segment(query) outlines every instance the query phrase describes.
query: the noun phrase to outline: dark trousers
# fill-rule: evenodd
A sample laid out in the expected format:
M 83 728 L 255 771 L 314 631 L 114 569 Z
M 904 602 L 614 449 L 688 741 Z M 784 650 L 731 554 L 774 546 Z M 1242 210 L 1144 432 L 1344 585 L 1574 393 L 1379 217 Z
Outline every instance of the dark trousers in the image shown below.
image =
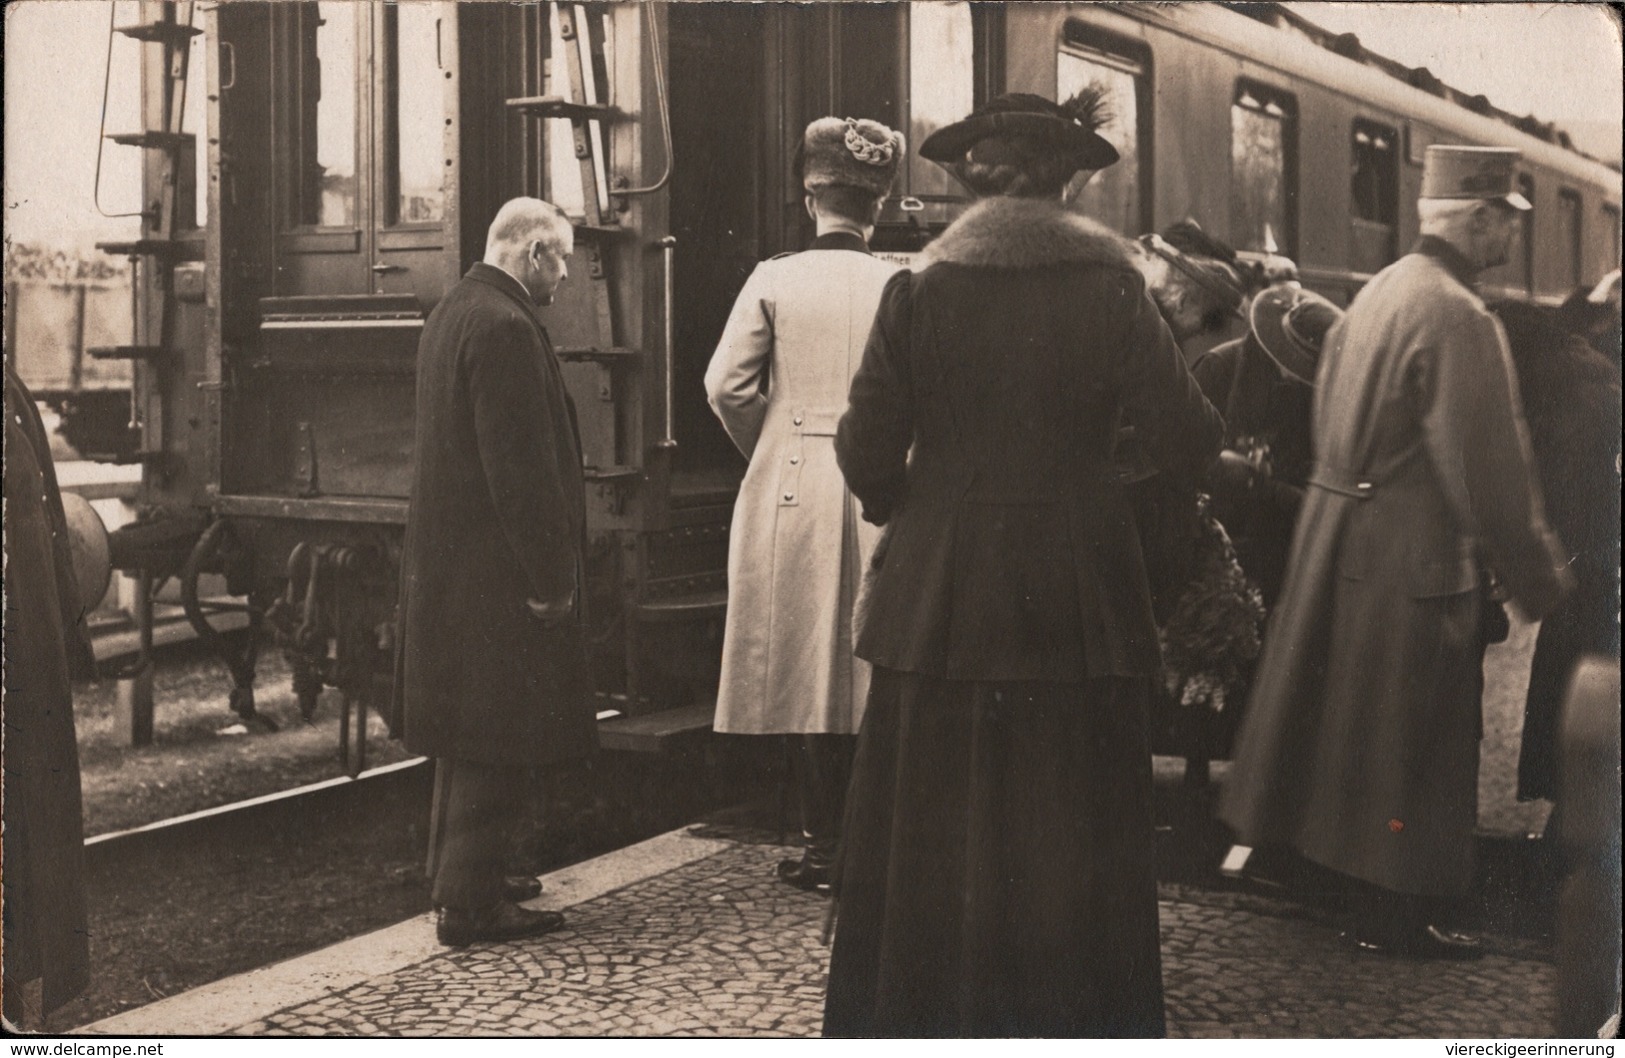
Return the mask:
M 805 845 L 804 860 L 809 866 L 826 870 L 832 865 L 838 851 L 847 790 L 858 736 L 841 734 L 802 734 L 787 736 L 798 795 L 801 823 Z
M 432 808 L 427 872 L 432 882 L 432 900 L 436 906 L 464 909 L 486 908 L 501 900 L 513 829 L 526 807 L 529 772 L 527 768 L 443 759 L 436 760 L 435 794 Z

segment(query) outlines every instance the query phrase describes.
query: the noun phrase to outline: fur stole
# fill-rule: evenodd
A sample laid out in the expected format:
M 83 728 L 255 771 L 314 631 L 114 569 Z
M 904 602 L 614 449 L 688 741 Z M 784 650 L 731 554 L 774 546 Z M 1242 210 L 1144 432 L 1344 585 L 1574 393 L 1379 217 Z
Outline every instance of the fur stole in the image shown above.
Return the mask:
M 1084 263 L 1123 268 L 1132 268 L 1125 238 L 1053 201 L 994 196 L 974 204 L 924 250 L 916 271 L 939 262 L 1003 269 L 1020 269 L 1067 263 Z

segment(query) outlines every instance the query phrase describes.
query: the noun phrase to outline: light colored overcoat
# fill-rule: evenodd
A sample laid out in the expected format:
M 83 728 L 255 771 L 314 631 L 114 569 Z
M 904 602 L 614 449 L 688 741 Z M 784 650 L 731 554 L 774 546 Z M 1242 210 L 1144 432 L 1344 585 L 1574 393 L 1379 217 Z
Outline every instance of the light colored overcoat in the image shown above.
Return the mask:
M 705 378 L 710 403 L 733 440 L 750 461 L 734 511 L 729 560 L 729 599 L 715 730 L 740 734 L 855 733 L 859 728 L 868 686 L 868 666 L 852 654 L 851 613 L 861 573 L 880 531 L 860 519 L 834 459 L 834 435 L 885 284 L 898 267 L 870 255 L 856 236 L 826 236 L 806 251 L 759 264 L 740 293 Z
M 1520 608 L 1538 618 L 1562 595 L 1561 556 L 1545 522 L 1504 333 L 1469 286 L 1471 268 L 1446 243 L 1424 238 L 1422 245 L 1371 280 L 1327 339 L 1314 404 L 1315 470 L 1299 517 L 1280 604 L 1274 614 L 1220 811 L 1248 845 L 1282 841 L 1324 866 L 1400 893 L 1457 896 L 1472 882 L 1480 734 L 1482 561 L 1494 569 Z

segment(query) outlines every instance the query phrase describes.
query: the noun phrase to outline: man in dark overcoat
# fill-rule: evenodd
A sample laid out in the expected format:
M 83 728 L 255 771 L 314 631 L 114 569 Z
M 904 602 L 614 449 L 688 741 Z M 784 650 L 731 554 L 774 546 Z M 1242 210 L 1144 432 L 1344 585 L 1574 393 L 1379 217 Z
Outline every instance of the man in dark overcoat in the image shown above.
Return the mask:
M 415 473 L 402 562 L 401 630 L 396 669 L 395 730 L 410 750 L 437 758 L 436 800 L 429 861 L 441 941 L 452 946 L 533 935 L 559 928 L 563 917 L 517 904 L 538 891 L 534 880 L 504 878 L 511 829 L 525 807 L 530 770 L 588 757 L 597 746 L 582 624 L 585 505 L 580 446 L 573 408 L 536 306 L 548 303 L 565 275 L 574 232 L 561 210 L 537 199 L 519 198 L 504 204 L 490 227 L 484 261 L 475 265 L 430 314 L 420 342 L 417 380 Z
M 1371 279 L 1326 339 L 1312 411 L 1316 462 L 1297 525 L 1282 596 L 1272 622 L 1220 812 L 1247 844 L 1286 843 L 1314 862 L 1352 878 L 1358 912 L 1347 938 L 1358 948 L 1437 958 L 1475 954 L 1475 941 L 1437 926 L 1443 902 L 1464 894 L 1473 878 L 1481 683 L 1481 562 L 1490 563 L 1519 607 L 1537 619 L 1553 607 L 1567 587 L 1563 559 L 1545 520 L 1504 333 L 1471 286 L 1478 271 L 1504 262 L 1525 200 L 1511 189 L 1516 150 L 1429 146 L 1419 207 L 1423 236 L 1413 251 Z
M 46 434 L 33 400 L 7 360 L 5 367 L 5 486 L 4 738 L 3 935 L 4 1015 L 12 1027 L 27 1031 L 43 1029 L 45 1016 L 82 992 L 89 980 L 88 933 L 84 885 L 82 805 L 70 678 L 89 675 L 93 664 L 84 630 L 83 605 L 69 548 L 69 534 Z

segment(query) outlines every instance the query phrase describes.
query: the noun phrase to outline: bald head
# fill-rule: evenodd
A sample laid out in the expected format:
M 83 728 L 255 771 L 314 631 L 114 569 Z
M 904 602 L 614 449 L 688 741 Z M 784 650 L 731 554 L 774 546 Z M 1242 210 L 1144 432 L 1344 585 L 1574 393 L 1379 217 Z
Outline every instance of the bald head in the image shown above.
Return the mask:
M 521 197 L 510 200 L 502 206 L 489 228 L 484 259 L 486 264 L 500 268 L 520 281 L 530 292 L 537 304 L 549 304 L 559 283 L 568 274 L 564 261 L 573 251 L 573 228 L 569 219 L 557 206 L 537 198 Z

